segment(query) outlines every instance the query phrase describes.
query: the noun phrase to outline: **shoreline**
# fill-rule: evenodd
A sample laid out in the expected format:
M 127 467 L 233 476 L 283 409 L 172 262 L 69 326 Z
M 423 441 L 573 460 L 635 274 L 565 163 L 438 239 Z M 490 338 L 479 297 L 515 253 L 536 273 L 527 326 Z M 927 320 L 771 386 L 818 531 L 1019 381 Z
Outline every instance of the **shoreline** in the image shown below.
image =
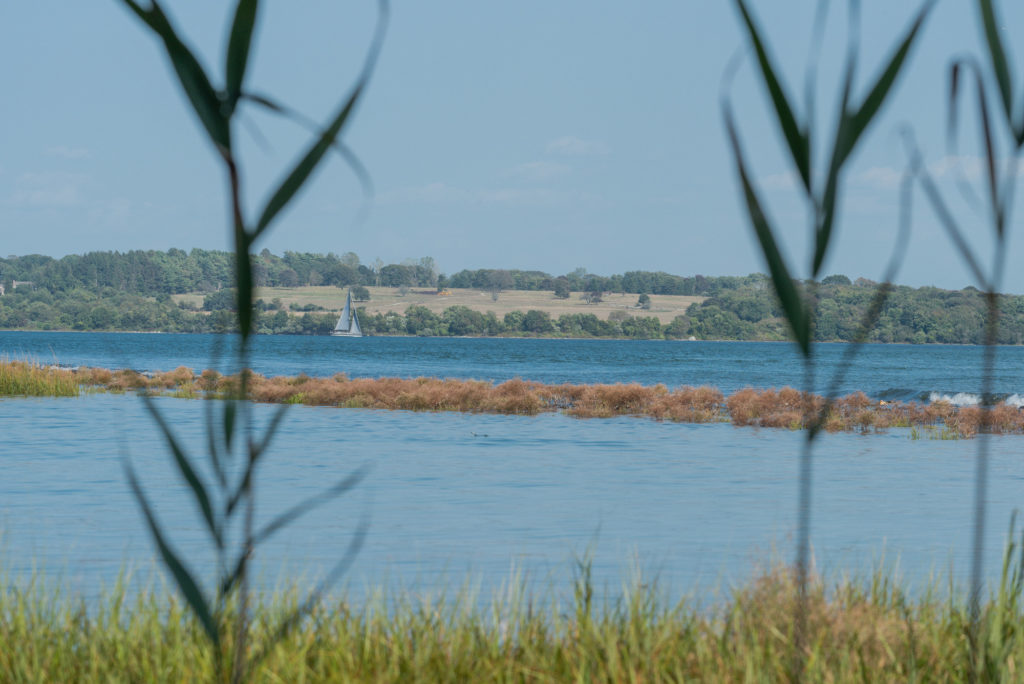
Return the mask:
M 473 335 L 453 336 L 399 335 L 374 335 L 363 335 L 366 338 L 410 339 L 435 339 L 439 340 L 468 339 L 535 340 L 600 341 L 659 342 L 670 343 L 703 343 L 792 344 L 791 340 L 687 339 L 679 338 L 654 338 L 610 337 L 551 335 Z M 131 330 L 46 330 L 4 329 L 0 328 L 0 333 L 29 334 L 37 333 L 50 334 L 95 334 L 166 335 L 170 336 L 187 335 L 224 335 L 231 336 L 236 333 L 182 332 Z M 983 344 L 954 343 L 868 342 L 858 343 L 842 340 L 813 341 L 812 345 L 849 345 L 858 344 L 875 347 L 894 346 L 923 347 L 958 347 L 985 348 Z M 332 335 L 315 335 L 276 333 L 266 334 L 254 333 L 254 337 L 317 337 L 330 338 Z M 996 348 L 1011 348 L 1024 346 L 1024 344 L 995 344 Z

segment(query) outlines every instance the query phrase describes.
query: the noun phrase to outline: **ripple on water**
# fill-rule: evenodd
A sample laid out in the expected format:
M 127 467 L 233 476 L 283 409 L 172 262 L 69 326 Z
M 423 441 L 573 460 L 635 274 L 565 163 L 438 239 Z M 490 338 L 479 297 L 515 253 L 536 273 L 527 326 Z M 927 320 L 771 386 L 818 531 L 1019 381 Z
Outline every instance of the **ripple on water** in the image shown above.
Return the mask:
M 348 577 L 355 588 L 387 579 L 399 586 L 434 586 L 445 579 L 460 583 L 470 572 L 488 589 L 497 587 L 517 564 L 538 581 L 568 582 L 574 555 L 592 552 L 597 579 L 615 589 L 635 556 L 677 594 L 749 576 L 754 560 L 765 561 L 776 548 L 788 559 L 794 523 L 797 461 L 802 434 L 788 431 L 670 423 L 631 418 L 581 420 L 553 414 L 530 417 L 295 407 L 290 411 L 258 477 L 259 517 L 265 520 L 367 462 L 370 476 L 351 494 L 332 503 L 273 541 L 260 555 L 260 570 L 271 584 L 281 575 L 308 577 L 324 571 L 345 549 L 361 514 L 371 514 L 370 535 Z M 85 588 L 111 583 L 124 563 L 149 568 L 154 554 L 122 474 L 121 453 L 129 454 L 176 546 L 202 574 L 210 573 L 213 561 L 199 520 L 141 402 L 133 396 L 91 395 L 79 399 L 6 400 L 0 413 L 0 434 L 4 435 L 5 478 L 0 479 L 0 513 L 5 565 L 17 575 L 40 563 Z M 822 436 L 816 450 L 813 540 L 819 568 L 865 570 L 885 553 L 911 580 L 923 580 L 933 568 L 967 570 L 974 441 L 910 440 L 905 430 L 876 435 L 839 434 Z M 1024 465 L 1017 456 L 1020 437 L 993 438 L 987 564 L 994 577 L 1011 510 L 1018 504 Z M 156 402 L 190 449 L 202 454 L 204 403 L 163 398 Z M 256 419 L 266 421 L 275 407 L 256 405 Z

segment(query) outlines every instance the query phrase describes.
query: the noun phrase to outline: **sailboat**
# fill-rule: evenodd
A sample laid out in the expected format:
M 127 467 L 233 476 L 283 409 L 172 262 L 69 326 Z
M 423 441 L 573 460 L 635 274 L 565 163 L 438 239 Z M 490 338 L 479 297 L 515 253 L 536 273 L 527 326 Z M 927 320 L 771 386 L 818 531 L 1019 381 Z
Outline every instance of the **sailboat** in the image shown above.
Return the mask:
M 330 335 L 335 336 L 361 337 L 362 333 L 359 324 L 355 308 L 352 305 L 351 291 L 349 291 L 345 305 L 343 310 L 334 329 Z

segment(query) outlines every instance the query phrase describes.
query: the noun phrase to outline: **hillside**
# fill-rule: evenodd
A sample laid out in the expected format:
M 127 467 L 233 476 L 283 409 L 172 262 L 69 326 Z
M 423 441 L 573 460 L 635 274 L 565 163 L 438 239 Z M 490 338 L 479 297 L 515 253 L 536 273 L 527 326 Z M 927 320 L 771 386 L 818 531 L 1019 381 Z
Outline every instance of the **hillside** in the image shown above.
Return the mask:
M 495 300 L 490 292 L 466 288 L 450 288 L 451 296 L 440 296 L 433 290 L 411 289 L 402 295 L 399 288 L 369 287 L 370 300 L 358 304 L 372 314 L 404 313 L 411 306 L 423 306 L 438 315 L 451 306 L 463 306 L 482 313 L 490 311 L 501 317 L 510 312 L 536 310 L 546 312 L 555 320 L 562 314 L 593 314 L 605 321 L 613 311 L 620 311 L 632 316 L 655 316 L 662 325 L 668 325 L 676 316 L 685 315 L 690 305 L 704 301 L 707 297 L 675 295 L 651 295 L 651 308 L 645 311 L 637 306 L 638 296 L 634 294 L 604 293 L 601 302 L 591 303 L 584 301 L 582 292 L 573 292 L 568 299 L 557 299 L 552 291 L 502 291 Z M 344 304 L 347 290 L 329 286 L 311 286 L 294 288 L 259 288 L 256 296 L 268 302 L 278 298 L 287 309 L 293 304 L 297 307 L 318 306 L 325 312 L 338 313 Z M 202 292 L 179 295 L 173 295 L 172 299 L 201 307 L 205 296 Z

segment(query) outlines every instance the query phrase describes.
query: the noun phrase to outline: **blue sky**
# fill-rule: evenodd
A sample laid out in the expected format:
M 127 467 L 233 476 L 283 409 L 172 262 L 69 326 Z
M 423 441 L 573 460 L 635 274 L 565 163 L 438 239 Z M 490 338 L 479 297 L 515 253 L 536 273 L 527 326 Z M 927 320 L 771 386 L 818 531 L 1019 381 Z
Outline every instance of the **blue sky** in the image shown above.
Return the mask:
M 765 270 L 741 207 L 718 101 L 723 72 L 742 41 L 734 5 L 724 0 L 653 0 L 643 3 L 571 0 L 506 2 L 393 0 L 389 31 L 375 78 L 345 138 L 369 169 L 377 191 L 366 220 L 356 222 L 364 198 L 350 170 L 338 159 L 327 164 L 259 248 L 322 252 L 356 251 L 365 262 L 432 255 L 446 273 L 469 267 L 534 268 L 561 274 L 580 266 L 599 274 L 641 269 L 687 274 L 736 275 Z M 39 0 L 0 7 L 0 253 L 61 255 L 94 250 L 228 248 L 223 176 L 154 39 L 114 0 L 87 3 Z M 878 279 L 896 233 L 899 179 L 906 160 L 897 129 L 908 122 L 969 235 L 986 258 L 991 250 L 983 217 L 971 211 L 954 189 L 944 138 L 946 78 L 953 55 L 980 52 L 980 30 L 969 2 L 939 1 L 892 99 L 857 154 L 846 178 L 838 245 L 824 270 Z M 358 71 L 373 30 L 377 10 L 371 2 L 265 1 L 248 85 L 323 121 L 340 100 Z M 748 61 L 730 85 L 753 170 L 797 275 L 807 275 L 807 219 L 785 155 Z M 253 110 L 242 131 L 247 204 L 254 208 L 308 139 L 295 125 Z M 917 197 L 910 251 L 898 279 L 901 283 L 957 288 L 973 283 L 922 200 Z M 792 93 L 799 93 L 810 43 L 814 2 L 752 0 Z M 167 4 L 174 21 L 219 81 L 230 2 L 189 0 Z M 919 6 L 917 2 L 864 0 L 859 85 L 863 88 Z M 845 3 L 834 2 L 826 26 L 818 79 L 821 124 L 828 124 L 846 32 Z M 1005 286 L 1024 293 L 1022 221 L 1016 219 Z M 967 128 L 960 162 L 967 177 L 978 176 L 974 128 Z M 1001 3 L 1003 29 L 1024 27 L 1024 6 Z

